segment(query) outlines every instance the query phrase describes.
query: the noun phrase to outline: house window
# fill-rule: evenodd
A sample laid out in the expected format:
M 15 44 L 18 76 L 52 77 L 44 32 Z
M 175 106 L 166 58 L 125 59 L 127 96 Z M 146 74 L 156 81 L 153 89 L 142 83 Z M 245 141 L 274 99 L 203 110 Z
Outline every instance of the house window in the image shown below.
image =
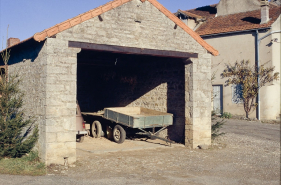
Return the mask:
M 243 103 L 243 91 L 242 91 L 243 89 L 241 84 L 237 84 L 239 85 L 232 85 L 232 102 L 237 104 L 239 103 Z

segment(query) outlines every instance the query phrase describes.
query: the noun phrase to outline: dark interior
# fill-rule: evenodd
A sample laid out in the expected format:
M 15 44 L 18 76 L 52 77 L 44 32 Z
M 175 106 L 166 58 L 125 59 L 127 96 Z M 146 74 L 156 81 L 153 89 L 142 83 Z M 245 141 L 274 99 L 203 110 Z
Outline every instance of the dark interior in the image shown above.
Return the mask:
M 77 85 L 77 98 L 82 112 L 95 112 L 102 110 L 106 107 L 124 107 L 130 104 L 161 84 L 163 83 L 167 83 L 167 90 L 157 90 L 157 94 L 150 96 L 151 101 L 147 101 L 145 105 L 138 105 L 140 106 L 153 107 L 156 109 L 166 107 L 168 113 L 174 114 L 174 125 L 177 124 L 183 125 L 183 129 L 184 131 L 185 95 L 185 76 L 183 59 L 156 57 L 140 55 L 122 54 L 106 52 L 100 52 L 89 50 L 83 50 L 78 54 Z M 165 106 L 161 102 L 167 102 Z M 163 99 L 167 99 L 167 101 L 163 101 Z

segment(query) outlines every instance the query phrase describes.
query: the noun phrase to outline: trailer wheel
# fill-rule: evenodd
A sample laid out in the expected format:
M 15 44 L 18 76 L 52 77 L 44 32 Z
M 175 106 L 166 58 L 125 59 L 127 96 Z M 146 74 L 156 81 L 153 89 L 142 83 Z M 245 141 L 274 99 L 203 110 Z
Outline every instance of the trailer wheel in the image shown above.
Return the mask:
M 92 137 L 96 138 L 100 138 L 101 136 L 102 129 L 101 124 L 99 121 L 94 121 L 91 125 L 91 129 L 90 127 Z
M 82 143 L 84 140 L 84 135 L 80 136 L 76 136 L 76 142 Z
M 113 139 L 113 129 L 108 125 L 106 125 L 106 137 L 111 140 Z
M 116 125 L 113 130 L 113 138 L 116 143 L 120 144 L 124 142 L 126 137 L 126 132 L 123 128 L 122 126 L 118 125 Z

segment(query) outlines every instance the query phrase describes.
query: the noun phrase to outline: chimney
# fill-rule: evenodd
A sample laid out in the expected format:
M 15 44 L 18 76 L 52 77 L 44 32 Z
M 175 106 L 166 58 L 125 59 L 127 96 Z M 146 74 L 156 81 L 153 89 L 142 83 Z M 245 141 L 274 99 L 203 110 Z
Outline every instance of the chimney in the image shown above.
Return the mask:
M 20 42 L 20 39 L 16 38 L 9 38 L 7 41 L 7 48 L 17 44 Z
M 259 24 L 264 24 L 268 22 L 270 20 L 269 17 L 269 1 L 267 0 L 261 0 L 261 23 Z

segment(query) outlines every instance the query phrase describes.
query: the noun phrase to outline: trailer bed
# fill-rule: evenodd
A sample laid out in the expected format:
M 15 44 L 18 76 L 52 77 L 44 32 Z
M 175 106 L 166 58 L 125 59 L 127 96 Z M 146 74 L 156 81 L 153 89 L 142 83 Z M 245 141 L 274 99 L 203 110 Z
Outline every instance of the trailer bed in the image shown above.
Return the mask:
M 169 139 L 168 136 L 166 138 L 162 137 L 159 137 L 159 133 L 164 130 L 169 126 L 173 124 L 173 114 L 161 112 L 145 108 L 139 107 L 117 107 L 113 108 L 106 108 L 102 111 L 96 112 L 82 112 L 83 115 L 87 116 L 87 115 L 95 117 L 94 121 L 91 125 L 91 132 L 93 136 L 100 135 L 101 127 L 101 123 L 97 120 L 101 120 L 97 117 L 101 117 L 106 120 L 113 121 L 110 123 L 103 124 L 106 128 L 105 134 L 106 132 L 108 138 L 113 137 L 114 141 L 118 143 L 123 143 L 126 137 L 126 130 L 127 132 L 129 127 L 136 131 L 138 130 L 140 132 L 134 132 L 135 135 L 137 135 L 152 139 L 160 139 L 170 144 L 174 142 Z M 156 127 L 163 127 L 159 129 L 155 132 Z M 152 131 L 146 130 L 144 129 L 149 129 L 152 128 Z
M 110 120 L 123 125 L 133 128 L 145 128 L 162 127 L 166 127 L 173 124 L 173 115 L 168 113 L 165 113 L 145 108 L 139 107 L 120 107 L 116 108 L 105 108 L 103 117 L 106 119 Z

